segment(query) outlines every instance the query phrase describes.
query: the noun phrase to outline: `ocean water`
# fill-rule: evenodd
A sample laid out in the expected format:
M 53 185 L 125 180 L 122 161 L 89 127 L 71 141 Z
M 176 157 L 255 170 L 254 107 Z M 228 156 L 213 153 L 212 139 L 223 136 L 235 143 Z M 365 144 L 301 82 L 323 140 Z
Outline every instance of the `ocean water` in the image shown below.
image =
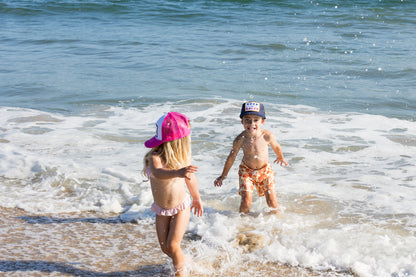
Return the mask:
M 416 77 L 416 2 L 408 0 L 314 1 L 91 1 L 14 1 L 0 0 L 0 207 L 16 208 L 38 215 L 93 212 L 119 216 L 122 220 L 146 224 L 155 220 L 150 208 L 152 200 L 149 184 L 141 174 L 145 152 L 144 141 L 154 135 L 154 123 L 164 112 L 175 111 L 185 113 L 192 121 L 193 163 L 199 167 L 197 177 L 206 212 L 202 218 L 191 217 L 187 233 L 196 239 L 184 245 L 184 251 L 192 257 L 191 272 L 225 277 L 230 271 L 239 276 L 264 276 L 271 264 L 298 267 L 323 276 L 416 276 Z M 277 196 L 284 213 L 283 217 L 269 216 L 265 200 L 254 195 L 251 215 L 242 218 L 238 212 L 240 198 L 237 189 L 237 159 L 223 187 L 215 188 L 212 181 L 219 175 L 234 138 L 242 129 L 238 115 L 242 103 L 248 99 L 265 103 L 267 118 L 264 128 L 274 132 L 290 165 L 284 168 L 274 165 L 277 176 Z M 260 264 L 262 271 L 246 264 Z

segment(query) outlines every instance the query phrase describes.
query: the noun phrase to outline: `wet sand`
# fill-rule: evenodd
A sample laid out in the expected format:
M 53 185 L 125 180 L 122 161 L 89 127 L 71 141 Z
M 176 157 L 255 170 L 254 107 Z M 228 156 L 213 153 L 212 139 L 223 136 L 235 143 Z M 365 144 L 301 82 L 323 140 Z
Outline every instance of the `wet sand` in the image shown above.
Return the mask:
M 17 209 L 8 209 L 0 208 L 0 276 L 172 276 L 170 261 L 161 251 L 158 246 L 153 222 L 140 223 L 128 222 L 122 222 L 118 216 L 101 216 L 91 213 L 59 215 L 33 215 Z M 260 276 L 341 276 L 336 273 L 316 273 L 306 269 L 282 265 L 272 264 L 263 265 L 255 264 L 245 264 L 248 268 L 255 267 Z M 240 276 L 244 269 L 231 268 L 227 270 L 221 269 L 221 274 L 205 274 L 198 272 L 188 272 L 188 276 Z M 183 248 L 193 240 L 198 239 L 186 233 L 183 243 Z M 216 265 L 212 263 L 210 272 L 215 272 Z
M 132 223 L 123 223 L 117 216 L 111 217 L 97 217 L 92 214 L 74 215 L 45 216 L 31 215 L 17 209 L 0 209 L 0 242 L 2 246 L 0 250 L 0 274 L 5 272 L 7 276 L 158 276 L 169 276 L 170 270 L 168 260 L 160 254 L 157 243 L 151 244 L 147 241 L 157 242 L 152 225 L 140 225 Z M 147 244 L 142 243 L 146 237 Z M 149 237 L 155 237 L 152 241 Z

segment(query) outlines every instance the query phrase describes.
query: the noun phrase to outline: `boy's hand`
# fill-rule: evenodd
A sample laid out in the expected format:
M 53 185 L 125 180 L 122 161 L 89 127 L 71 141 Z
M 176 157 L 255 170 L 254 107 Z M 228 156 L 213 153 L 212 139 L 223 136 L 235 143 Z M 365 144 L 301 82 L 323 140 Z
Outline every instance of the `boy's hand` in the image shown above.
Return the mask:
M 278 158 L 273 162 L 279 164 L 281 165 L 279 166 L 283 166 L 283 165 L 287 166 L 289 165 L 284 158 Z
M 202 201 L 200 200 L 193 200 L 193 202 L 191 208 L 191 212 L 193 208 L 194 210 L 194 215 L 198 216 L 199 217 L 203 215 L 203 208 Z
M 222 181 L 226 178 L 222 176 L 219 177 L 215 179 L 217 180 L 214 181 L 214 185 L 217 187 L 221 187 L 222 185 Z

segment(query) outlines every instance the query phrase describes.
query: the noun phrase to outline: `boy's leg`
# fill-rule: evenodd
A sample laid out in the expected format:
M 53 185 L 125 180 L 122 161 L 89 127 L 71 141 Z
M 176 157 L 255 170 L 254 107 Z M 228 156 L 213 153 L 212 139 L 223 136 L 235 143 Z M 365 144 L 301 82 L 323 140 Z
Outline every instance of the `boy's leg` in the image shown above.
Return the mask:
M 252 203 L 252 193 L 254 188 L 253 185 L 253 181 L 251 178 L 251 170 L 242 164 L 241 164 L 239 168 L 239 193 L 241 197 L 241 200 L 239 212 L 242 213 L 248 213 L 250 207 Z
M 266 200 L 268 205 L 272 210 L 273 213 L 279 213 L 279 205 L 278 203 L 276 194 L 275 190 L 267 190 L 265 193 Z
M 186 209 L 172 217 L 170 225 L 169 233 L 167 239 L 167 247 L 171 255 L 174 267 L 178 274 L 176 275 L 181 276 L 179 271 L 182 271 L 185 264 L 185 258 L 183 252 L 181 248 L 181 242 L 187 227 L 189 221 L 190 215 L 190 207 L 187 207 Z
M 248 213 L 249 211 L 249 209 L 252 203 L 252 192 L 248 191 L 240 191 L 241 198 L 240 209 L 240 213 Z
M 262 173 L 264 178 L 261 185 L 259 186 L 260 190 L 259 195 L 260 195 L 264 194 L 265 196 L 268 207 L 270 207 L 272 211 L 270 212 L 274 213 L 278 213 L 280 212 L 276 194 L 275 181 L 275 174 L 270 164 L 270 162 Z

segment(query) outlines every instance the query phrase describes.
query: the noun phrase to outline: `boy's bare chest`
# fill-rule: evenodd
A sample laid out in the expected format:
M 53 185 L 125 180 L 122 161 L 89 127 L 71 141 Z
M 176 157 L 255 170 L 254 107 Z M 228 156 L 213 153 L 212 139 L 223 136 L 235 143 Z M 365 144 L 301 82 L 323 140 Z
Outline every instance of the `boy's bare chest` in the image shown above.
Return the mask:
M 243 141 L 242 145 L 242 149 L 243 149 L 245 155 L 253 154 L 257 154 L 266 152 L 267 153 L 268 144 L 264 139 L 263 137 L 258 137 L 260 138 L 247 138 Z

